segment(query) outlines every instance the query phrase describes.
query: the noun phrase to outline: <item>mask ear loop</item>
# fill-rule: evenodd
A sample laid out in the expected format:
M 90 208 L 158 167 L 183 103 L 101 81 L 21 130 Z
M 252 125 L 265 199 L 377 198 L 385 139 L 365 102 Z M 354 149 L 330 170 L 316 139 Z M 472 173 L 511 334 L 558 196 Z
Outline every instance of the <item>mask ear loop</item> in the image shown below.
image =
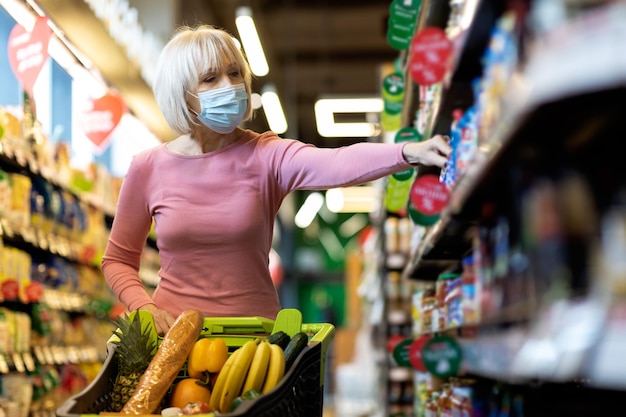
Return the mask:
M 188 111 L 197 117 L 199 117 L 199 113 L 198 113 L 190 107 L 188 105 L 187 109 Z M 185 90 L 186 93 L 199 100 L 199 96 L 196 95 L 187 90 Z

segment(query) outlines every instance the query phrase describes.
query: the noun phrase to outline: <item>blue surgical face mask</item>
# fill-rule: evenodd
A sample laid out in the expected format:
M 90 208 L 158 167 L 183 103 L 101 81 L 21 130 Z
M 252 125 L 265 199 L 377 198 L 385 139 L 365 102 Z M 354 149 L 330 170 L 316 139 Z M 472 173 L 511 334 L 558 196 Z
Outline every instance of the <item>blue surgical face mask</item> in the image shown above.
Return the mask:
M 245 85 L 242 83 L 217 89 L 200 92 L 197 96 L 191 93 L 188 93 L 199 99 L 201 108 L 200 113 L 196 115 L 202 123 L 210 129 L 218 133 L 225 134 L 234 131 L 243 120 L 246 114 L 249 96 L 245 89 Z

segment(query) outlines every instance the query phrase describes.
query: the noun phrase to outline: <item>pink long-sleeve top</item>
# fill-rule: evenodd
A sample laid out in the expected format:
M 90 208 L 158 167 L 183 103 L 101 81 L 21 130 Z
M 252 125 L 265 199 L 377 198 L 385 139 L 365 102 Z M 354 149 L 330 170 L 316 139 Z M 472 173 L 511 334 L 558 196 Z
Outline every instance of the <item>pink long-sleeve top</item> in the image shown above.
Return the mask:
M 282 139 L 270 132 L 260 134 L 247 130 L 237 142 L 216 151 L 200 155 L 187 156 L 171 152 L 164 143 L 133 157 L 121 189 L 116 213 L 102 263 L 103 273 L 111 289 L 130 311 L 151 303 L 176 315 L 187 309 L 197 309 L 207 316 L 260 316 L 274 319 L 281 306 L 271 278 L 268 266 L 275 217 L 286 194 L 298 189 L 324 189 L 354 185 L 374 180 L 411 166 L 402 156 L 402 144 L 361 143 L 338 148 L 319 148 L 292 139 Z M 151 297 L 146 291 L 138 275 L 141 255 L 153 218 L 155 222 L 156 242 L 160 257 L 160 282 Z

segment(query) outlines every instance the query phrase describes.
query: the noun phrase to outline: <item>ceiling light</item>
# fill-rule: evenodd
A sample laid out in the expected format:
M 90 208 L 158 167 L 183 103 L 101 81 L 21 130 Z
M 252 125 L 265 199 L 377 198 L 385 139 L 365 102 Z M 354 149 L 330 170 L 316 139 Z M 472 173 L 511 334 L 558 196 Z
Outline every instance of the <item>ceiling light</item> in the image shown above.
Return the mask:
M 278 134 L 286 133 L 288 127 L 284 112 L 279 98 L 273 86 L 270 85 L 265 87 L 261 97 L 264 111 L 270 130 Z
M 321 136 L 328 137 L 370 137 L 374 136 L 379 132 L 379 128 L 376 123 L 366 122 L 355 122 L 337 123 L 335 120 L 335 113 L 380 113 L 383 109 L 383 100 L 380 98 L 342 98 L 340 99 L 320 99 L 315 104 L 315 114 L 318 132 Z
M 306 228 L 310 225 L 317 214 L 322 207 L 324 202 L 324 198 L 322 194 L 318 192 L 313 193 L 309 194 L 305 201 L 296 214 L 294 219 L 296 226 L 302 228 Z
M 252 73 L 257 76 L 266 76 L 269 72 L 269 67 L 256 28 L 252 15 L 252 10 L 248 7 L 239 7 L 236 11 L 236 24 Z
M 354 187 L 337 188 L 329 189 L 326 193 L 326 205 L 329 210 L 336 213 L 342 212 L 357 213 L 361 212 L 368 213 L 374 211 L 377 199 L 374 187 L 370 186 L 356 186 Z

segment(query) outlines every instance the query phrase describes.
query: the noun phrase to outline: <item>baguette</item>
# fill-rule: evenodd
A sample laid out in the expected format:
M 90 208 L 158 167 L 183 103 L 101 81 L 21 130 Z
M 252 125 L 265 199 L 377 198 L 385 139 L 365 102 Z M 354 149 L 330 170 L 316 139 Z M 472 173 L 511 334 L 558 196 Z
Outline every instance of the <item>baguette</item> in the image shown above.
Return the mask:
M 171 385 L 175 380 L 180 370 L 184 364 L 195 342 L 198 338 L 203 326 L 203 314 L 196 310 L 187 310 L 181 313 L 164 337 L 156 353 L 141 378 L 133 395 L 121 410 L 121 414 L 139 415 L 152 414 L 156 412 Z

